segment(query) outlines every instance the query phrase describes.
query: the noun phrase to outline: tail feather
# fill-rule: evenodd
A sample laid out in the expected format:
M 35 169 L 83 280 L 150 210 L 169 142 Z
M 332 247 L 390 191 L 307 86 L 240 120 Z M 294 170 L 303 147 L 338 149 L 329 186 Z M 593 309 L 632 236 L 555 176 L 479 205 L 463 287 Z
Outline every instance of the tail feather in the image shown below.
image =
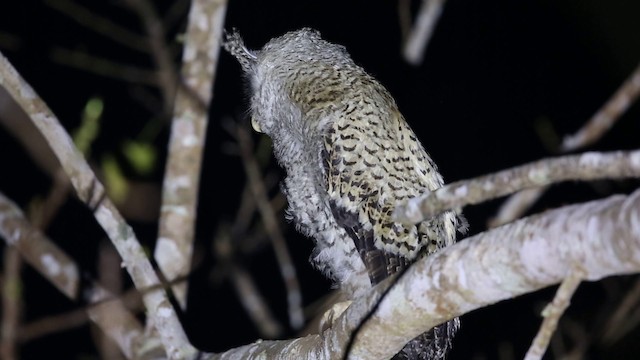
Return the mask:
M 456 333 L 460 326 L 459 318 L 455 318 L 428 331 L 420 335 L 406 344 L 404 348 L 397 354 L 393 358 L 393 360 L 444 360 L 452 347 L 452 342 Z

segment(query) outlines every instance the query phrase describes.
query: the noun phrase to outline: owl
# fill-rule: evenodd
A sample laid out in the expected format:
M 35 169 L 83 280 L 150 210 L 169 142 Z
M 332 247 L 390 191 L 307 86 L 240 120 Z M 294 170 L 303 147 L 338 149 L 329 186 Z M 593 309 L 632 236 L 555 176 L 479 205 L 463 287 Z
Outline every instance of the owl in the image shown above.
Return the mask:
M 316 267 L 335 282 L 348 297 L 355 299 L 383 280 L 407 267 L 418 258 L 429 255 L 455 242 L 458 217 L 454 212 L 448 212 L 414 225 L 393 222 L 392 213 L 398 203 L 441 187 L 443 180 L 435 165 L 399 111 L 394 99 L 381 84 L 353 61 L 344 47 L 323 40 L 317 31 L 306 28 L 273 39 L 257 52 L 247 49 L 238 33 L 228 34 L 223 47 L 239 61 L 250 84 L 250 108 L 252 128 L 272 138 L 274 156 L 287 173 L 281 187 L 288 201 L 287 215 L 301 233 L 314 240 L 315 247 L 310 260 Z M 432 329 L 411 342 L 395 357 L 417 359 L 443 359 L 451 346 L 451 341 L 459 326 L 458 318 Z

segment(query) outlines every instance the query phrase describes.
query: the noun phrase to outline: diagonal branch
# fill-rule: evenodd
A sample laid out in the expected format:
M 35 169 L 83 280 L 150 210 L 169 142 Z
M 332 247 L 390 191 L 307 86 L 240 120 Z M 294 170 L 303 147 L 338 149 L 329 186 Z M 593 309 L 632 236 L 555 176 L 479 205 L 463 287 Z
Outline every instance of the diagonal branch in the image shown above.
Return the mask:
M 636 99 L 640 93 L 640 65 L 639 65 L 623 84 L 591 119 L 574 135 L 566 136 L 563 143 L 560 147 L 561 152 L 568 152 L 578 150 L 594 143 L 600 139 L 615 123 Z M 499 210 L 498 214 L 494 219 L 490 220 L 489 227 L 502 225 L 522 216 L 546 191 L 548 187 L 540 187 L 525 190 L 515 194 L 505 201 Z
M 423 0 L 417 16 L 403 49 L 403 54 L 406 61 L 413 65 L 419 65 L 423 60 L 425 51 L 432 36 L 441 14 L 446 0 Z
M 302 308 L 302 296 L 295 268 L 289 252 L 277 218 L 268 198 L 266 188 L 261 176 L 259 166 L 253 155 L 250 134 L 240 126 L 236 126 L 236 134 L 239 145 L 244 167 L 246 172 L 251 190 L 255 199 L 258 210 L 261 214 L 265 229 L 272 243 L 280 269 L 281 274 L 284 280 L 287 291 L 288 308 L 290 324 L 295 329 L 301 328 L 304 323 L 304 316 Z
M 560 318 L 569 305 L 571 298 L 577 289 L 582 280 L 582 272 L 578 264 L 568 277 L 564 279 L 557 291 L 553 301 L 543 310 L 543 314 L 544 319 L 538 333 L 534 339 L 532 344 L 524 358 L 526 360 L 541 360 L 549 344 L 551 338 L 557 327 L 558 322 Z
M 587 146 L 596 142 L 610 129 L 626 110 L 630 107 L 640 94 L 640 63 L 633 72 L 615 93 L 610 98 L 577 133 L 565 137 L 561 146 L 561 150 L 566 152 L 571 151 Z
M 66 15 L 69 19 L 77 22 L 84 27 L 92 30 L 113 41 L 138 51 L 149 51 L 149 43 L 145 37 L 127 29 L 105 17 L 99 15 L 89 9 L 69 0 L 45 0 L 45 4 L 53 9 Z
M 132 229 L 120 214 L 114 204 L 106 197 L 104 187 L 99 181 L 82 155 L 74 145 L 69 135 L 60 124 L 58 120 L 47 106 L 21 77 L 5 57 L 0 53 L 0 86 L 4 87 L 29 116 L 36 126 L 44 136 L 67 174 L 80 199 L 94 209 L 94 216 L 116 247 L 135 286 L 142 291 L 158 286 L 160 281 Z M 169 358 L 175 359 L 188 357 L 197 351 L 190 344 L 166 293 L 160 287 L 145 293 L 143 299 L 148 315 L 153 321 L 159 333 Z
M 78 300 L 80 279 L 77 264 L 51 241 L 29 224 L 20 209 L 0 192 L 0 236 L 21 255 L 23 259 L 33 267 L 69 299 Z M 87 313 L 101 329 L 115 340 L 122 352 L 130 358 L 137 352 L 136 346 L 140 345 L 139 340 L 143 337 L 142 329 L 135 318 L 120 304 L 119 300 L 109 301 L 103 301 L 113 297 L 110 294 L 96 286 L 92 292 L 90 302 L 95 305 L 87 310 Z M 109 316 L 104 315 L 107 308 Z M 116 324 L 113 319 L 119 319 Z
M 416 223 L 450 209 L 457 209 L 467 205 L 480 203 L 491 199 L 510 194 L 523 189 L 543 186 L 563 181 L 574 180 L 595 180 L 640 177 L 640 150 L 634 151 L 621 151 L 605 153 L 597 153 L 593 152 L 577 155 L 546 159 L 472 179 L 455 182 L 407 201 L 396 208 L 395 215 L 398 222 Z

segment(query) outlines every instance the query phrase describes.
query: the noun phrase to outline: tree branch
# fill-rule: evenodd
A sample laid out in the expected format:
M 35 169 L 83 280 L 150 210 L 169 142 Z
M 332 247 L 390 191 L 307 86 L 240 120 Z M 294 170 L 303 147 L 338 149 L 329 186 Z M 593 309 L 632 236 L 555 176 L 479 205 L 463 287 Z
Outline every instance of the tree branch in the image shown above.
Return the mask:
M 191 5 L 184 49 L 182 75 L 183 85 L 178 88 L 169 144 L 169 152 L 163 185 L 162 204 L 157 245 L 154 252 L 154 257 L 168 281 L 184 277 L 190 270 L 193 247 L 194 225 L 202 156 L 206 133 L 208 109 L 212 96 L 212 86 L 219 52 L 226 7 L 226 0 L 194 0 Z M 182 308 L 186 308 L 186 283 L 182 282 L 172 288 Z
M 379 305 L 377 310 L 356 336 L 351 355 L 352 359 L 387 359 L 394 355 L 410 340 L 427 330 L 452 318 L 489 305 L 559 283 L 571 274 L 576 263 L 580 264 L 585 280 L 595 281 L 608 276 L 640 272 L 640 189 L 629 196 L 616 196 L 583 204 L 568 206 L 526 218 L 466 239 L 414 264 L 396 284 L 390 279 L 373 289 L 370 294 L 354 302 L 332 326 L 321 334 L 285 341 L 262 341 L 220 354 L 207 354 L 204 359 L 260 358 L 288 359 L 294 354 L 296 358 L 317 359 L 340 358 L 353 330 L 375 304 L 380 295 L 390 284 L 394 285 Z
M 169 358 L 181 359 L 196 353 L 195 348 L 190 344 L 173 308 L 160 284 L 158 277 L 131 228 L 122 217 L 113 203 L 106 197 L 104 188 L 53 113 L 34 91 L 21 77 L 5 57 L 0 53 L 0 83 L 23 109 L 44 136 L 61 163 L 80 199 L 94 209 L 94 216 L 116 247 L 130 276 L 137 289 L 143 292 L 147 289 L 155 289 L 146 292 L 143 298 L 148 314 L 155 324 Z
M 576 155 L 541 160 L 495 173 L 452 183 L 432 192 L 427 192 L 420 196 L 409 200 L 397 207 L 394 214 L 396 221 L 408 223 L 416 223 L 434 216 L 449 209 L 457 209 L 470 204 L 477 204 L 495 198 L 513 193 L 527 188 L 543 186 L 558 182 L 572 180 L 595 180 L 640 177 L 640 150 L 634 151 L 621 151 L 606 153 L 598 153 L 592 152 Z
M 575 134 L 570 136 L 566 136 L 560 148 L 562 152 L 574 151 L 585 147 L 594 143 L 604 136 L 638 96 L 640 93 L 640 64 L 625 82 L 590 120 Z M 500 207 L 498 215 L 489 222 L 489 226 L 497 226 L 511 221 L 522 216 L 546 191 L 549 187 L 538 187 L 540 188 L 528 189 L 515 194 Z
M 264 182 L 261 175 L 259 166 L 253 155 L 253 145 L 248 131 L 240 126 L 236 126 L 236 130 L 235 134 L 239 143 L 242 160 L 252 193 L 255 198 L 256 204 L 263 220 L 265 229 L 270 239 L 276 255 L 277 260 L 287 291 L 288 309 L 290 324 L 294 329 L 300 329 L 304 324 L 304 317 L 302 309 L 302 295 L 295 268 L 287 247 L 286 242 L 281 230 L 273 208 L 271 207 Z
M 66 296 L 70 299 L 77 300 L 80 281 L 78 267 L 73 260 L 40 232 L 36 230 L 28 223 L 20 209 L 0 192 L 0 236 L 11 246 L 33 267 Z M 120 350 L 130 358 L 137 353 L 136 343 L 142 336 L 142 329 L 135 318 L 121 305 L 119 300 L 111 301 L 104 301 L 114 297 L 98 287 L 94 287 L 89 302 L 95 305 L 86 311 L 98 326 L 120 345 Z M 37 329 L 42 332 L 50 328 L 41 326 Z M 108 309 L 109 316 L 105 316 L 105 309 Z M 25 334 L 21 331 L 21 337 L 24 341 Z M 77 321 L 80 317 L 76 316 L 72 318 Z M 50 321 L 46 324 L 59 323 Z M 115 324 L 114 319 L 120 320 Z M 68 317 L 66 321 L 69 326 Z
M 553 302 L 547 305 L 542 314 L 544 318 L 543 322 L 524 359 L 527 360 L 541 360 L 549 344 L 551 338 L 557 327 L 558 322 L 560 318 L 569 305 L 571 298 L 577 289 L 582 280 L 582 272 L 578 263 L 575 268 L 567 278 L 565 278 L 558 289 Z
M 405 60 L 412 65 L 419 65 L 423 60 L 425 50 L 432 36 L 443 9 L 446 0 L 423 0 L 413 27 L 410 32 L 407 40 L 404 46 L 403 53 Z
M 615 93 L 610 98 L 577 133 L 565 137 L 561 146 L 561 151 L 572 151 L 577 149 L 594 143 L 602 137 L 615 123 L 637 98 L 640 94 L 640 63 L 633 72 Z

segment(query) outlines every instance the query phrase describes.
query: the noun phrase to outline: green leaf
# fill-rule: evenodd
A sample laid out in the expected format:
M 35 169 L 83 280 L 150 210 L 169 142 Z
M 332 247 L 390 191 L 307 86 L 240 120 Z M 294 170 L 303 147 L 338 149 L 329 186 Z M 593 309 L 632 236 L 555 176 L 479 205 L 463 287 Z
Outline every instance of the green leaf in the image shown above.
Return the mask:
M 91 145 L 98 135 L 100 128 L 100 120 L 103 112 L 104 106 L 103 100 L 98 97 L 94 97 L 89 99 L 86 104 L 82 114 L 82 121 L 79 127 L 74 130 L 73 135 L 73 141 L 77 148 L 87 157 L 89 157 Z
M 157 152 L 154 146 L 148 143 L 137 141 L 130 141 L 132 140 L 124 142 L 122 149 L 124 155 L 130 163 L 134 170 L 141 174 L 145 175 L 152 171 L 156 164 L 157 156 Z
M 120 166 L 112 155 L 106 155 L 102 161 L 102 169 L 104 176 L 105 185 L 109 196 L 116 204 L 121 204 L 126 198 L 128 191 L 128 182 L 124 175 Z

